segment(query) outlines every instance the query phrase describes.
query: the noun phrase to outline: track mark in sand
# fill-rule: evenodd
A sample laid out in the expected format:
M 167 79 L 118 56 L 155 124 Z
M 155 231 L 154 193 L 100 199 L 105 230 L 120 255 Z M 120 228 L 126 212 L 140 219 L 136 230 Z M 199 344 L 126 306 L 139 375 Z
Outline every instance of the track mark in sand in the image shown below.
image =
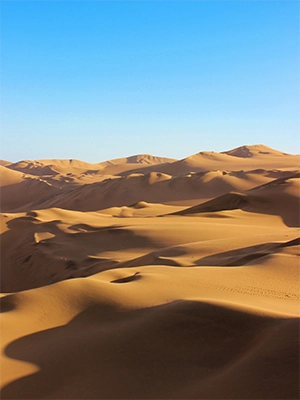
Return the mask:
M 300 297 L 300 296 L 294 293 L 288 293 L 286 292 L 269 289 L 256 287 L 252 286 L 230 287 L 226 286 L 221 286 L 217 288 L 219 290 L 233 292 L 255 296 L 259 296 L 277 299 L 281 299 L 295 301 L 299 301 Z
M 140 274 L 139 276 L 140 272 L 138 272 L 134 273 L 134 274 L 124 278 L 120 278 L 112 281 L 109 283 L 127 283 L 141 279 L 141 275 Z

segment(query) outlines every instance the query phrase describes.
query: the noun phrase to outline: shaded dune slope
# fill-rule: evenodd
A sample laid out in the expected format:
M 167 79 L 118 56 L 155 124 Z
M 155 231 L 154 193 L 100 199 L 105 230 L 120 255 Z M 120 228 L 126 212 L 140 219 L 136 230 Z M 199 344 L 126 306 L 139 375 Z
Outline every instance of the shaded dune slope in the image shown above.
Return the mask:
M 254 212 L 278 215 L 282 217 L 287 226 L 300 226 L 299 209 L 300 177 L 298 173 L 289 177 L 277 179 L 271 182 L 249 190 L 244 193 L 237 193 L 231 192 L 201 204 L 174 213 L 174 215 L 192 215 L 200 213 L 215 212 L 225 210 L 241 209 Z
M 5 385 L 2 391 L 3 398 L 17 398 L 21 392 L 23 398 L 110 398 L 149 398 L 153 399 L 178 398 L 222 398 L 251 399 L 298 398 L 297 373 L 299 362 L 299 349 L 298 345 L 299 325 L 297 319 L 259 308 L 243 302 L 241 294 L 238 298 L 229 292 L 229 298 L 221 299 L 217 290 L 214 294 L 216 300 L 201 300 L 201 279 L 192 291 L 186 285 L 188 281 L 175 276 L 169 277 L 165 269 L 155 271 L 170 282 L 169 288 L 158 281 L 148 268 L 145 273 L 141 270 L 141 280 L 133 279 L 116 283 L 115 275 L 128 276 L 129 270 L 99 274 L 96 279 L 91 278 L 68 281 L 32 291 L 10 295 L 2 300 L 8 311 L 2 317 L 7 317 L 11 327 L 15 326 L 22 310 L 31 309 L 22 337 L 9 342 L 5 349 L 5 354 L 10 362 L 22 361 L 38 367 L 38 370 Z M 151 298 L 147 297 L 153 289 L 149 286 L 148 279 L 160 288 Z M 170 300 L 174 294 L 181 296 L 182 300 Z M 174 293 L 175 282 L 181 283 Z M 198 298 L 187 298 L 198 293 Z M 40 331 L 35 331 L 37 323 Z

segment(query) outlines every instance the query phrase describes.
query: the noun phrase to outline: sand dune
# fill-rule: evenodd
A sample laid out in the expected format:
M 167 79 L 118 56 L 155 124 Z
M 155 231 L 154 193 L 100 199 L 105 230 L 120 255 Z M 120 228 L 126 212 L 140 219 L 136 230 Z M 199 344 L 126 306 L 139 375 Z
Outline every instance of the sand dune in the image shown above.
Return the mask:
M 299 156 L 289 155 L 262 145 L 241 147 L 221 153 L 201 152 L 179 161 L 148 155 L 139 155 L 93 164 L 75 160 L 37 160 L 1 163 L 1 341 L 1 399 L 299 399 L 299 302 L 300 290 L 299 267 L 300 232 L 299 207 Z
M 285 154 L 261 145 L 256 146 L 244 146 L 225 153 L 202 152 L 178 161 L 171 159 L 147 155 L 140 155 L 108 161 L 97 164 L 90 164 L 75 160 L 51 160 L 23 161 L 5 166 L 3 175 L 8 175 L 14 171 L 22 172 L 25 183 L 21 181 L 16 182 L 11 176 L 11 185 L 16 185 L 2 190 L 2 212 L 21 212 L 52 207 L 84 211 L 96 211 L 104 208 L 126 206 L 142 201 L 176 205 L 195 205 L 232 191 L 245 191 L 270 182 L 275 179 L 288 177 L 300 172 L 300 156 Z M 39 196 L 35 196 L 32 187 L 27 188 L 29 181 L 33 181 L 32 185 L 42 182 L 47 185 L 39 185 Z M 14 195 L 18 192 L 27 193 L 24 198 Z M 251 157 L 237 156 L 236 154 L 251 154 Z M 9 178 L 4 178 L 7 186 L 9 182 Z
M 160 171 L 166 173 L 173 175 L 182 175 L 191 172 L 201 172 L 213 170 L 229 170 L 233 171 L 242 170 L 249 170 L 257 168 L 269 169 L 276 168 L 282 168 L 299 167 L 299 156 L 282 153 L 278 151 L 262 145 L 257 145 L 253 146 L 243 146 L 234 150 L 222 153 L 210 152 L 206 151 L 195 154 L 186 158 L 165 166 Z M 244 153 L 254 155 L 250 157 L 248 156 L 236 156 L 236 154 Z M 261 149 L 257 152 L 257 148 Z
M 284 153 L 261 144 L 256 145 L 248 146 L 243 146 L 227 151 L 222 152 L 222 154 L 226 154 L 232 156 L 241 158 L 264 157 L 265 155 L 272 156 L 279 156 L 279 157 L 289 155 L 286 153 Z
M 91 164 L 76 160 L 39 160 L 33 161 L 27 160 L 14 163 L 9 163 L 3 162 L 0 173 L 1 173 L 0 186 L 9 186 L 11 187 L 3 189 L 1 195 L 2 204 L 1 211 L 8 212 L 29 211 L 34 208 L 64 207 L 63 203 L 70 203 L 72 209 L 82 209 L 78 205 L 78 198 L 84 198 L 89 195 L 89 190 L 94 191 L 95 187 L 95 183 L 109 182 L 115 179 L 119 178 L 118 173 L 129 172 L 138 166 L 142 169 L 150 165 L 159 167 L 162 164 L 167 164 L 174 161 L 173 159 L 164 158 L 150 155 L 139 155 L 129 157 L 112 160 L 97 164 Z M 150 184 L 163 179 L 162 176 L 158 178 L 159 173 L 150 173 L 146 179 Z M 116 205 L 117 204 L 104 203 L 100 205 L 98 200 L 97 208 L 88 207 L 83 210 L 94 210 Z M 74 196 L 73 189 L 80 189 L 79 194 Z M 17 193 L 27 193 L 24 197 L 17 196 Z M 137 202 L 136 195 L 130 203 Z M 72 206 L 72 197 L 76 204 Z M 91 185 L 88 190 L 84 185 Z M 131 173 L 130 177 L 135 177 Z M 36 196 L 36 191 L 38 191 L 38 196 Z M 38 188 L 34 189 L 35 184 Z M 122 201 L 121 203 L 117 205 L 123 205 Z
M 9 310 L 2 315 L 11 332 L 3 337 L 7 344 L 3 366 L 16 369 L 19 378 L 17 382 L 8 376 L 3 391 L 4 398 L 16 398 L 21 394 L 26 398 L 230 398 L 253 398 L 297 398 L 298 341 L 297 298 L 285 297 L 299 294 L 297 288 L 281 286 L 281 292 L 275 282 L 285 275 L 274 276 L 273 285 L 278 289 L 266 291 L 263 281 L 256 280 L 266 271 L 247 270 L 235 268 L 214 270 L 214 274 L 207 268 L 145 267 L 141 269 L 114 270 L 99 274 L 92 278 L 68 281 L 32 291 L 10 295 L 4 298 L 4 307 Z M 26 322 L 20 331 L 20 321 Z
M 54 186 L 46 180 L 37 176 L 24 174 L 18 171 L 11 170 L 4 166 L 0 166 L 0 177 L 1 199 L 1 211 L 13 211 L 24 207 L 24 205 L 30 204 L 38 199 L 44 199 L 53 198 L 61 190 L 60 187 Z
M 300 223 L 299 206 L 300 180 L 299 173 L 288 178 L 281 178 L 243 193 L 230 192 L 204 203 L 176 212 L 177 215 L 193 215 L 208 212 L 216 212 L 224 210 L 229 210 L 240 209 L 248 211 L 281 216 L 287 225 L 299 227 Z
M 3 166 L 7 166 L 13 163 L 10 162 L 5 160 L 0 160 L 0 165 Z
M 104 208 L 126 206 L 142 201 L 175 205 L 190 205 L 197 204 L 232 191 L 245 191 L 270 182 L 274 180 L 274 175 L 278 177 L 294 176 L 297 171 L 292 169 L 282 171 L 261 169 L 252 171 L 213 171 L 177 176 L 173 176 L 159 172 L 153 172 L 145 174 L 131 174 L 125 177 L 115 176 L 102 179 L 97 177 L 94 183 L 79 184 L 65 180 L 58 183 L 43 177 L 38 180 L 31 180 L 33 185 L 39 183 L 40 193 L 38 198 L 29 195 L 23 199 L 11 201 L 10 188 L 3 190 L 2 197 L 3 207 L 2 211 L 9 212 L 16 212 L 29 211 L 33 209 L 58 208 L 85 211 L 96 211 Z M 19 186 L 19 190 L 29 191 L 23 188 L 29 186 L 30 178 Z M 45 183 L 45 194 L 41 191 L 43 186 L 39 182 Z M 18 185 L 14 188 L 18 190 Z
M 129 171 L 137 167 L 142 168 L 151 165 L 157 165 L 166 164 L 176 161 L 173 159 L 159 157 L 146 154 L 139 155 L 116 159 L 108 161 L 92 164 L 73 159 L 65 160 L 54 159 L 50 160 L 25 160 L 7 165 L 11 169 L 33 175 L 52 175 L 63 174 L 78 175 L 82 174 L 91 175 L 99 174 L 106 175 L 114 175 L 120 172 Z
M 37 287 L 73 277 L 87 276 L 106 269 L 115 268 L 126 261 L 126 266 L 135 265 L 135 259 L 170 246 L 186 245 L 196 242 L 205 242 L 230 236 L 236 245 L 240 237 L 250 238 L 255 237 L 256 243 L 296 238 L 299 233 L 297 228 L 288 229 L 279 216 L 271 216 L 261 219 L 260 214 L 248 213 L 239 214 L 233 213 L 226 218 L 221 214 L 211 218 L 211 214 L 195 218 L 180 216 L 173 216 L 165 218 L 156 218 L 152 215 L 142 218 L 143 214 L 130 217 L 127 213 L 123 216 L 112 217 L 105 209 L 103 213 L 88 213 L 51 209 L 25 214 L 5 214 L 2 218 L 7 230 L 2 235 L 2 246 L 6 249 L 2 257 L 2 269 L 1 292 L 13 292 Z M 172 256 L 168 260 L 164 257 L 158 257 L 158 261 L 146 258 L 142 265 L 154 264 L 173 265 L 180 265 Z M 155 212 L 165 211 L 165 207 L 158 207 Z M 258 239 L 256 233 L 259 228 L 260 234 Z M 189 260 L 186 265 L 195 264 Z M 19 250 L 16 254 L 16 245 Z
M 22 182 L 24 174 L 18 171 L 11 170 L 3 165 L 0 165 L 0 187 L 2 188 L 5 186 L 16 184 Z

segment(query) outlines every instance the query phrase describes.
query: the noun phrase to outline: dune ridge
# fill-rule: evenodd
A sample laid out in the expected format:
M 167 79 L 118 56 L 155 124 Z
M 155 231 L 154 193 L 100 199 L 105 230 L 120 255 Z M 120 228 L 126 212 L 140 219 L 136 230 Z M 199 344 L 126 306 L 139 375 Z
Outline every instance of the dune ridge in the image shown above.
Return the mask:
M 220 153 L 203 151 L 179 160 L 143 154 L 92 164 L 77 160 L 24 160 L 15 163 L 0 161 L 1 227 L 1 399 L 290 399 L 299 398 L 299 346 L 300 288 L 299 265 L 300 235 L 300 156 L 287 154 L 263 145 L 246 145 Z

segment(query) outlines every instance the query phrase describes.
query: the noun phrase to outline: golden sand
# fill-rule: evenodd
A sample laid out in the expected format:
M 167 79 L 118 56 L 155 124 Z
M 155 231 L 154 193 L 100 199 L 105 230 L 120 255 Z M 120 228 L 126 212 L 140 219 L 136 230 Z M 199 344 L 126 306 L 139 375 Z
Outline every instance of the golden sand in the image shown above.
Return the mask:
M 262 145 L 242 147 L 221 153 L 204 152 L 179 160 L 142 155 L 93 164 L 75 160 L 40 160 L 15 163 L 2 162 L 0 166 L 1 196 L 1 384 L 4 399 L 299 399 L 299 200 L 299 156 L 285 154 Z

